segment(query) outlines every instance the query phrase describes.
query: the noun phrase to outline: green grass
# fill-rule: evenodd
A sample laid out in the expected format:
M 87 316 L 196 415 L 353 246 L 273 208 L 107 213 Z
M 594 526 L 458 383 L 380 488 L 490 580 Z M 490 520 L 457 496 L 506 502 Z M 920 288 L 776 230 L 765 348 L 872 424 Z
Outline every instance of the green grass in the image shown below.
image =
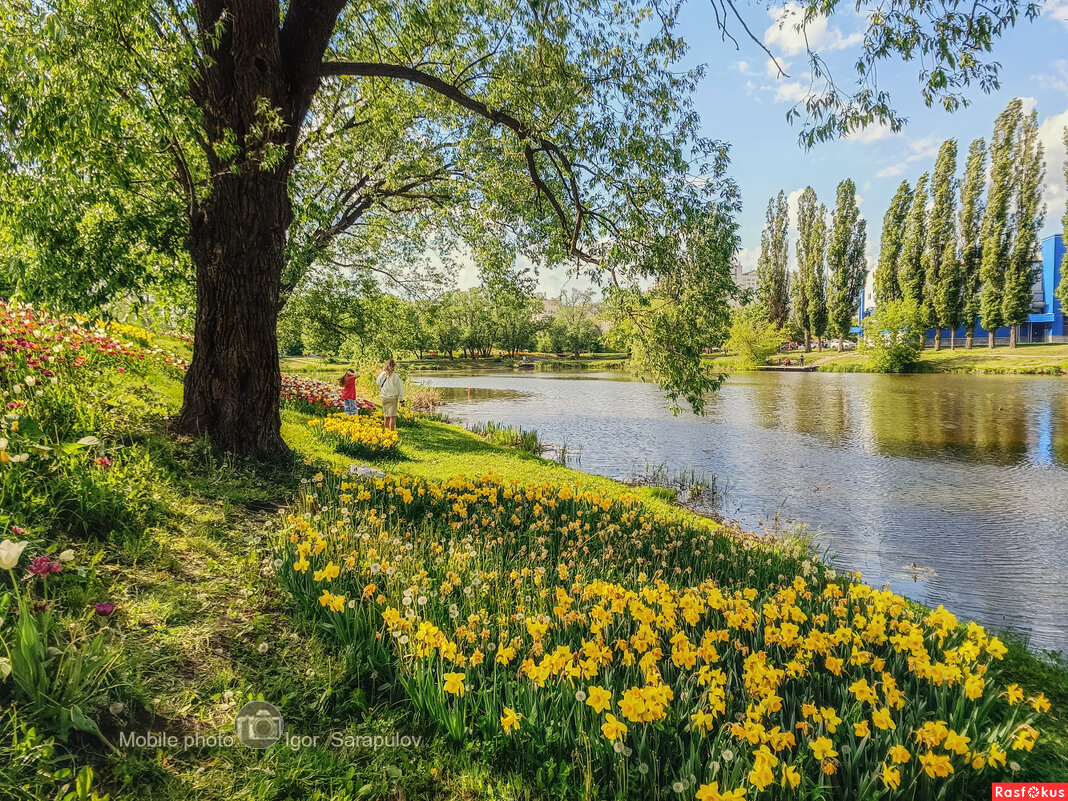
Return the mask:
M 490 473 L 509 479 L 538 484 L 566 482 L 582 488 L 613 495 L 631 493 L 658 510 L 680 512 L 679 508 L 667 503 L 650 487 L 633 488 L 604 477 L 583 473 L 526 452 L 488 442 L 477 435 L 457 426 L 428 420 L 420 420 L 414 425 L 397 428 L 401 438 L 399 458 L 366 462 L 384 471 L 407 474 L 433 480 L 459 475 L 475 476 Z M 353 461 L 336 452 L 313 436 L 307 426 L 307 421 L 313 417 L 291 410 L 283 410 L 282 436 L 303 459 L 346 470 Z
M 1015 351 L 1003 345 L 992 351 L 977 342 L 971 351 L 965 350 L 961 347 L 951 351 L 947 346 L 941 350 L 925 349 L 911 372 L 1068 375 L 1068 344 L 1020 344 Z M 818 370 L 831 372 L 869 372 L 869 358 L 865 355 L 852 352 L 841 354 L 833 353 L 828 356 L 826 352 L 822 358 L 813 352 L 808 359 L 814 364 L 819 361 Z
M 482 358 L 466 358 L 459 356 L 451 359 L 445 356 L 426 356 L 421 359 L 401 359 L 400 366 L 403 372 L 420 371 L 431 371 L 514 370 L 519 369 L 523 356 L 511 356 L 504 353 Z M 578 357 L 549 354 L 529 354 L 534 361 L 537 370 L 596 369 L 600 370 L 625 369 L 629 356 L 624 353 L 583 354 Z M 348 365 L 338 360 L 313 357 L 284 357 L 281 362 L 283 372 L 327 381 L 336 380 Z

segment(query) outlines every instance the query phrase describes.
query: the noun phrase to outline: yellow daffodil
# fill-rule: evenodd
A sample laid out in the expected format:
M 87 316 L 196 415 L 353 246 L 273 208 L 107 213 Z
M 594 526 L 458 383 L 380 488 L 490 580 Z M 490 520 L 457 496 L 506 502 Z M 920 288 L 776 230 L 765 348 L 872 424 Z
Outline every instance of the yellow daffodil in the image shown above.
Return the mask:
M 509 733 L 513 730 L 518 729 L 520 724 L 520 718 L 515 711 L 508 707 L 504 707 L 503 714 L 500 718 L 501 726 L 505 733 Z
M 443 674 L 445 691 L 451 694 L 463 696 L 466 690 L 464 682 L 466 678 L 466 673 L 453 672 Z
M 628 730 L 627 726 L 617 719 L 611 713 L 607 713 L 605 722 L 601 725 L 601 731 L 606 738 L 613 741 L 622 739 L 626 734 Z
M 603 687 L 593 685 L 588 688 L 588 697 L 585 703 L 589 706 L 597 713 L 603 712 L 611 707 L 612 697 L 612 693 Z
M 829 738 L 821 736 L 814 741 L 809 743 L 809 746 L 813 752 L 814 756 L 819 760 L 837 756 L 838 752 L 834 750 L 832 741 Z

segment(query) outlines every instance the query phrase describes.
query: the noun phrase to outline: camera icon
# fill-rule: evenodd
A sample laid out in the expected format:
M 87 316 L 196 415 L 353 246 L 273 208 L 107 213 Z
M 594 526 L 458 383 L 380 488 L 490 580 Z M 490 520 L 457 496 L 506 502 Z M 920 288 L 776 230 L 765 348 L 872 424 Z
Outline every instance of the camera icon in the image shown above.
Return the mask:
M 235 719 L 235 731 L 238 739 L 247 747 L 259 749 L 267 748 L 282 739 L 284 729 L 282 715 L 272 704 L 260 701 L 254 701 L 243 706 L 238 712 Z

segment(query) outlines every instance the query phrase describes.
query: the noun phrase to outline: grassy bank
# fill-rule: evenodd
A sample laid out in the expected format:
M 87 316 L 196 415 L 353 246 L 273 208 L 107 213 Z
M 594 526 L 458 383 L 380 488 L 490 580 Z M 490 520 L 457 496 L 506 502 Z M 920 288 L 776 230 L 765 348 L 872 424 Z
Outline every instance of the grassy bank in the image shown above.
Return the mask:
M 351 463 L 307 425 L 322 416 L 311 403 L 289 401 L 283 412 L 283 433 L 295 453 L 292 463 L 266 468 L 217 455 L 205 441 L 173 438 L 166 426 L 181 397 L 180 374 L 156 357 L 143 361 L 106 343 L 81 366 L 54 367 L 59 379 L 9 415 L 7 452 L 28 459 L 4 466 L 4 535 L 30 542 L 15 580 L 26 605 L 48 603 L 52 609 L 30 611 L 39 625 L 50 614 L 52 647 L 71 655 L 84 653 L 82 633 L 100 638 L 106 655 L 100 680 L 63 685 L 101 732 L 72 729 L 63 742 L 56 709 L 0 680 L 0 798 L 63 798 L 78 774 L 97 792 L 121 799 L 601 798 L 623 787 L 643 798 L 643 773 L 620 775 L 596 727 L 584 746 L 530 724 L 566 709 L 559 699 L 542 709 L 509 701 L 524 717 L 515 739 L 499 736 L 496 710 L 478 707 L 467 720 L 482 736 L 447 726 L 459 699 L 412 685 L 412 674 L 375 643 L 382 612 L 365 597 L 355 616 L 326 609 L 316 595 L 366 581 L 346 569 L 336 584 L 324 584 L 293 568 L 297 547 L 288 534 L 321 529 L 328 549 L 340 547 L 344 531 L 372 534 L 416 569 L 437 571 L 435 535 L 498 526 L 507 549 L 492 543 L 470 552 L 487 576 L 496 553 L 508 568 L 557 580 L 561 559 L 540 559 L 538 524 L 547 532 L 572 532 L 596 502 L 605 539 L 575 547 L 570 568 L 613 585 L 638 581 L 638 569 L 623 566 L 628 559 L 645 558 L 676 589 L 714 575 L 723 588 L 753 584 L 756 609 L 735 600 L 737 613 L 760 615 L 760 601 L 782 602 L 796 576 L 825 587 L 829 576 L 790 546 L 770 549 L 738 540 L 673 505 L 656 488 L 635 489 L 490 443 L 462 429 L 425 419 L 401 421 L 399 450 L 370 463 L 399 477 L 416 497 L 443 477 L 460 476 L 452 502 L 478 511 L 463 523 L 454 508 L 413 507 L 370 481 L 367 499 L 342 497 Z M 1005 661 L 991 666 L 1000 683 L 1019 682 L 1029 695 L 1044 691 L 1053 709 L 1037 721 L 1043 735 L 1032 752 L 1012 752 L 1027 777 L 1068 780 L 1063 710 L 1068 708 L 1067 676 L 1010 641 Z M 262 752 L 203 741 L 232 729 L 234 712 L 253 698 L 277 704 L 291 734 L 341 733 L 340 746 L 327 741 L 297 750 L 277 746 Z M 638 743 L 639 724 L 629 722 L 633 746 L 653 764 L 675 740 L 691 742 L 689 730 L 663 729 Z M 505 509 L 465 495 L 514 481 L 535 494 Z M 809 754 L 804 746 L 797 754 L 808 797 L 836 797 Z M 502 584 L 489 596 L 504 611 L 538 603 L 538 584 L 513 590 Z M 345 735 L 419 736 L 420 745 L 404 749 L 345 746 Z M 743 694 L 742 653 L 726 641 L 724 663 L 732 706 Z M 180 738 L 178 746 L 122 745 L 123 734 L 160 731 Z M 7 398 L 27 398 L 24 371 L 3 373 Z M 30 555 L 61 569 L 31 580 L 23 574 Z M 7 643 L 22 612 L 8 615 L 0 602 L 0 634 Z M 469 666 L 470 705 L 490 699 Z M 752 763 L 742 741 L 733 775 L 741 782 Z M 450 573 L 467 569 L 450 562 L 434 575 L 434 593 Z M 668 656 L 662 671 L 681 699 L 683 691 Z M 319 563 L 332 554 L 341 566 L 352 547 L 310 555 Z M 400 599 L 400 586 L 379 577 L 380 592 Z M 574 746 L 589 749 L 591 768 L 573 757 Z M 449 611 L 427 591 L 445 629 Z M 345 627 L 361 619 L 371 627 L 350 637 Z M 993 722 L 1009 711 L 992 697 Z M 688 788 L 662 797 L 694 798 L 696 787 Z M 767 622 L 743 637 L 765 638 Z M 486 473 L 498 476 L 488 484 L 471 480 Z M 95 604 L 114 604 L 113 612 L 94 612 Z M 462 557 L 445 539 L 442 552 Z M 798 699 L 784 692 L 784 704 L 796 707 Z M 692 764 L 704 782 L 706 764 Z
M 494 354 L 488 357 L 476 358 L 429 356 L 419 359 L 415 358 L 400 360 L 401 371 L 506 371 L 519 370 L 523 360 L 523 355 Z M 596 369 L 594 370 L 614 370 L 625 369 L 629 356 L 625 354 L 585 354 L 578 356 L 532 353 L 527 355 L 537 371 Z M 347 366 L 338 361 L 321 359 L 317 357 L 286 357 L 282 359 L 283 372 L 326 380 L 337 377 Z
M 951 351 L 947 347 L 939 351 L 929 348 L 924 350 L 920 359 L 909 372 L 926 373 L 1022 374 L 1033 375 L 1068 375 L 1068 344 L 1020 344 L 1015 351 L 1003 346 L 992 351 L 978 344 L 970 351 L 960 348 Z M 820 371 L 835 372 L 870 372 L 868 356 L 852 352 L 841 353 L 821 354 L 812 353 L 807 358 L 810 364 L 817 365 Z

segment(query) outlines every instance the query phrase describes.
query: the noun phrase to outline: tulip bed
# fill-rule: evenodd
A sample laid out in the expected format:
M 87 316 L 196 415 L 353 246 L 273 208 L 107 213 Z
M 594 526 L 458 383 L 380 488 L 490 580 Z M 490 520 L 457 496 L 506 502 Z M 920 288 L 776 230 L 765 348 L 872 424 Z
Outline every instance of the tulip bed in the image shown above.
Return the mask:
M 608 497 L 559 485 L 523 485 L 490 476 L 434 482 L 402 476 L 362 479 L 341 472 L 315 477 L 282 525 L 275 564 L 300 613 L 313 617 L 342 648 L 362 652 L 389 685 L 401 688 L 417 718 L 457 742 L 472 740 L 518 766 L 537 766 L 537 779 L 589 797 L 732 799 L 746 798 L 943 799 L 985 797 L 991 783 L 1026 766 L 1048 700 L 997 679 L 1005 645 L 975 624 L 962 625 L 944 608 L 931 611 L 827 568 L 798 547 L 739 539 L 710 524 L 654 514 L 630 496 Z

